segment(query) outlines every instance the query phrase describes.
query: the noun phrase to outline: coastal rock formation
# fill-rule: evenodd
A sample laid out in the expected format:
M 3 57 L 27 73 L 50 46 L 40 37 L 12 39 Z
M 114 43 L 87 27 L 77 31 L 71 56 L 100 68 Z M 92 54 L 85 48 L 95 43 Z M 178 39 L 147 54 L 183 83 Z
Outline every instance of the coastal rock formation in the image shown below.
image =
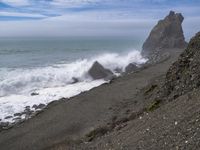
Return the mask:
M 101 79 L 109 80 L 113 78 L 114 74 L 108 69 L 105 69 L 100 63 L 96 61 L 89 70 L 88 73 L 94 80 Z
M 35 92 L 31 93 L 31 96 L 36 96 L 40 94 L 38 93 Z
M 193 37 L 189 43 L 188 47 L 186 49 L 180 56 L 178 60 L 171 66 L 166 75 L 165 87 L 165 91 L 167 95 L 170 95 L 174 97 L 177 97 L 184 94 L 185 93 L 197 88 L 200 86 L 200 32 L 198 33 L 197 33 L 195 37 Z
M 74 84 L 79 82 L 79 79 L 75 77 L 72 78 L 72 83 L 70 84 Z
M 135 64 L 131 63 L 125 68 L 125 71 L 126 73 L 130 73 L 136 71 L 138 68 Z
M 173 48 L 184 48 L 187 44 L 185 41 L 185 40 L 182 27 L 182 23 L 184 19 L 184 18 L 181 13 L 176 13 L 172 11 L 170 11 L 169 15 L 164 18 L 164 19 L 159 21 L 157 25 L 151 31 L 149 36 L 144 43 L 142 49 L 142 55 L 148 57 L 149 55 L 153 55 L 158 53 L 162 53 L 163 48 L 164 49 Z

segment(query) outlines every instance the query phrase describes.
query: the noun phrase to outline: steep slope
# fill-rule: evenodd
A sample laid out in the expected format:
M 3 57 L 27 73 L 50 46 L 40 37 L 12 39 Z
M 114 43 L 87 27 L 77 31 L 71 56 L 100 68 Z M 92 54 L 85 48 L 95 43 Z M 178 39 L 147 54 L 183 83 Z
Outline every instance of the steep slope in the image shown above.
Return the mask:
M 198 33 L 197 33 L 195 37 L 193 37 L 189 43 L 189 44 L 185 51 L 181 54 L 179 58 L 170 68 L 166 75 L 165 87 L 165 94 L 170 95 L 174 97 L 177 97 L 184 94 L 184 93 L 188 92 L 197 88 L 199 88 L 200 84 L 200 32 Z

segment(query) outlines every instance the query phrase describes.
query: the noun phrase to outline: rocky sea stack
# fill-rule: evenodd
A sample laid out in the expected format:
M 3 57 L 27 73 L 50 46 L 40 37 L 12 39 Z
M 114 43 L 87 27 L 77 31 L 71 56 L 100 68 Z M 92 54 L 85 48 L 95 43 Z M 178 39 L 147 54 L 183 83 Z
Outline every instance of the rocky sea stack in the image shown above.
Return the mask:
M 197 88 L 200 86 L 200 40 L 200 32 L 198 33 L 197 33 L 195 37 L 193 37 L 189 43 L 188 47 L 186 49 L 180 56 L 178 60 L 171 66 L 166 75 L 165 87 L 165 91 L 167 95 L 170 95 L 174 97 L 177 97 L 184 94 L 185 93 Z
M 162 50 L 166 49 L 175 48 L 184 48 L 187 44 L 185 41 L 185 40 L 182 27 L 182 23 L 184 19 L 184 18 L 181 13 L 176 13 L 172 11 L 170 11 L 169 15 L 164 18 L 164 19 L 159 21 L 157 25 L 151 31 L 149 36 L 144 43 L 142 49 L 142 55 L 146 57 L 147 57 L 150 55 L 155 55 L 158 53 L 162 53 Z

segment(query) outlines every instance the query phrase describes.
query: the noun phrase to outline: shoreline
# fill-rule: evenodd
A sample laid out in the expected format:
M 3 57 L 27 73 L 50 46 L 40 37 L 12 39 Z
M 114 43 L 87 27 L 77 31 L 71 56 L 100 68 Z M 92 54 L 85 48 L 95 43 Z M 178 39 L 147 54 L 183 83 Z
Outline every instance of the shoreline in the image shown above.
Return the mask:
M 42 67 L 29 70 L 28 68 L 22 69 L 15 69 L 9 72 L 5 71 L 8 75 L 3 80 L 0 85 L 1 89 L 0 106 L 1 104 L 0 115 L 0 122 L 15 122 L 14 118 L 18 121 L 20 117 L 27 118 L 35 111 L 42 108 L 50 102 L 65 97 L 71 97 L 80 93 L 80 92 L 89 90 L 94 87 L 98 86 L 104 82 L 107 82 L 102 79 L 108 79 L 114 75 L 118 76 L 117 75 L 125 71 L 126 66 L 131 62 L 139 65 L 146 61 L 141 56 L 139 51 L 130 51 L 123 54 L 113 53 L 108 53 L 95 56 L 86 59 L 73 61 L 66 64 L 60 65 Z M 96 65 L 95 67 L 94 65 L 96 61 L 100 63 Z M 93 66 L 93 70 L 89 71 Z M 96 76 L 100 74 L 100 78 Z M 132 65 L 130 69 L 132 69 Z
M 39 149 L 52 148 L 62 143 L 73 146 L 75 145 L 68 142 L 73 141 L 87 141 L 102 135 L 101 132 L 105 132 L 109 131 L 112 125 L 113 121 L 119 129 L 127 119 L 134 118 L 134 115 L 143 110 L 146 106 L 150 105 L 151 101 L 145 100 L 141 93 L 149 84 L 164 75 L 168 68 L 177 58 L 182 51 L 183 50 L 171 49 L 171 57 L 168 59 L 143 69 L 140 71 L 119 77 L 114 80 L 109 84 L 104 84 L 89 91 L 80 94 L 69 99 L 62 99 L 62 100 L 53 102 L 46 107 L 43 111 L 34 117 L 22 123 L 17 125 L 10 129 L 0 132 L 0 144 L 2 150 L 14 147 L 17 149 Z M 89 134 L 93 131 L 96 132 L 96 129 L 99 129 L 97 133 L 94 137 Z M 9 138 L 14 138 L 14 141 L 10 141 Z M 21 145 L 17 144 L 21 142 Z M 105 127 L 107 128 L 100 128 Z

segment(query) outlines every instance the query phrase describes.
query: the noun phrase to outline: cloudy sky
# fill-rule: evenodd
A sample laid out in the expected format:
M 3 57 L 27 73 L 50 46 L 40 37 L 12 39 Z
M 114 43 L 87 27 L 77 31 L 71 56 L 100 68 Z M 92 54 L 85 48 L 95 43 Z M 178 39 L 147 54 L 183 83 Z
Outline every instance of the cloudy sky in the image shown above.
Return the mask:
M 134 36 L 145 36 L 157 21 L 165 16 L 172 10 L 180 12 L 186 17 L 183 25 L 185 33 L 187 39 L 191 37 L 195 33 L 200 30 L 200 0 L 0 0 L 0 37 L 9 36 L 95 36 L 125 36 L 129 35 Z

